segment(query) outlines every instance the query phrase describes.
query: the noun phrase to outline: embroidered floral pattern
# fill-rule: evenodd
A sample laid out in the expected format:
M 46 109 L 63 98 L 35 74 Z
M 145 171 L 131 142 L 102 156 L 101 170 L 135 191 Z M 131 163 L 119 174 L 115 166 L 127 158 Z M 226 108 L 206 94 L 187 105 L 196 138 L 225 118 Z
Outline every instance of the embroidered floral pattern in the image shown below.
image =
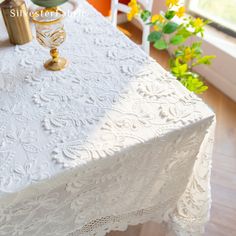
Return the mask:
M 205 135 L 212 123 L 214 115 L 203 102 L 180 85 L 173 77 L 106 21 L 85 2 L 80 1 L 77 16 L 64 20 L 68 35 L 68 39 L 62 47 L 62 54 L 70 60 L 70 65 L 66 70 L 55 73 L 44 70 L 42 63 L 48 54 L 35 41 L 21 46 L 1 48 L 0 79 L 0 235 L 49 236 L 73 235 L 90 236 L 103 236 L 111 230 L 123 230 L 130 224 L 138 224 L 149 220 L 166 221 L 178 235 L 191 235 L 195 232 L 199 232 L 206 221 L 209 208 L 209 176 L 211 147 L 213 134 Z

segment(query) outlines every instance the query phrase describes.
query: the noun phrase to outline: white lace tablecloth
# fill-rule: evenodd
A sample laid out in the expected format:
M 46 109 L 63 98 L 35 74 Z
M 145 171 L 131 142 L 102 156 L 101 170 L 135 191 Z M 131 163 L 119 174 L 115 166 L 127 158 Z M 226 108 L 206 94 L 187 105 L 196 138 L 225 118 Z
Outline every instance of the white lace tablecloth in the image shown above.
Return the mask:
M 70 60 L 70 66 L 62 72 L 48 72 L 43 67 L 43 61 L 49 57 L 48 50 L 43 48 L 35 41 L 22 46 L 12 46 L 8 44 L 5 29 L 1 27 L 0 36 L 0 236 L 103 236 L 111 230 L 125 230 L 128 226 L 152 220 L 168 223 L 170 233 L 183 236 L 188 235 L 200 235 L 208 218 L 210 202 L 209 180 L 211 165 L 211 154 L 214 126 L 214 114 L 200 99 L 188 91 L 158 64 L 115 28 L 86 3 L 81 2 L 76 16 L 68 18 L 65 23 L 68 34 L 67 40 L 61 48 L 61 53 Z

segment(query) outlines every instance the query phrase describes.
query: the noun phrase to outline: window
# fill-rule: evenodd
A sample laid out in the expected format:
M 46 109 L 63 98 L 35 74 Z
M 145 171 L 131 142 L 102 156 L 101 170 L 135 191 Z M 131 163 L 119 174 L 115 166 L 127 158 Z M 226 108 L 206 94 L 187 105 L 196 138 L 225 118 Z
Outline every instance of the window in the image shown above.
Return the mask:
M 234 35 L 235 37 L 236 33 L 236 0 L 185 0 L 187 1 L 187 5 L 189 12 L 202 17 L 210 20 L 213 22 L 213 26 L 215 26 L 219 28 L 224 31 Z

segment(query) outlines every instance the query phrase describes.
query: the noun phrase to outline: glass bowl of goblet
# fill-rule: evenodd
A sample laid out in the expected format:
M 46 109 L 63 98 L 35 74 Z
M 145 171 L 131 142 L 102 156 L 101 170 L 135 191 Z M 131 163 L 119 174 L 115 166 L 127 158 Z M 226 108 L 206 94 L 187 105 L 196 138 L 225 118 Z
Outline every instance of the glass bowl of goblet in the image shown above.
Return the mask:
M 54 8 L 47 8 L 37 11 L 32 15 L 32 19 L 35 24 L 36 32 L 36 38 L 40 45 L 47 48 L 50 48 L 51 59 L 45 62 L 44 67 L 48 70 L 56 71 L 64 69 L 68 65 L 68 61 L 64 58 L 59 56 L 59 52 L 57 48 L 65 41 L 66 37 L 66 33 L 64 27 L 63 20 L 64 16 L 64 12 L 56 7 Z

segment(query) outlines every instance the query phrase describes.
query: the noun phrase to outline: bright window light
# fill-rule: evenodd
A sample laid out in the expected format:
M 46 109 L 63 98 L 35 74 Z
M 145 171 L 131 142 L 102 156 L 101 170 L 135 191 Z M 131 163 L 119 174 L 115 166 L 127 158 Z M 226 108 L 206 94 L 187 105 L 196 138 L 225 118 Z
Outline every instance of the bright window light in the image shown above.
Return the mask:
M 236 32 L 236 0 L 187 0 L 188 7 L 189 11 L 208 19 L 209 19 L 213 22 L 218 24 L 219 25 L 229 29 L 234 32 Z

